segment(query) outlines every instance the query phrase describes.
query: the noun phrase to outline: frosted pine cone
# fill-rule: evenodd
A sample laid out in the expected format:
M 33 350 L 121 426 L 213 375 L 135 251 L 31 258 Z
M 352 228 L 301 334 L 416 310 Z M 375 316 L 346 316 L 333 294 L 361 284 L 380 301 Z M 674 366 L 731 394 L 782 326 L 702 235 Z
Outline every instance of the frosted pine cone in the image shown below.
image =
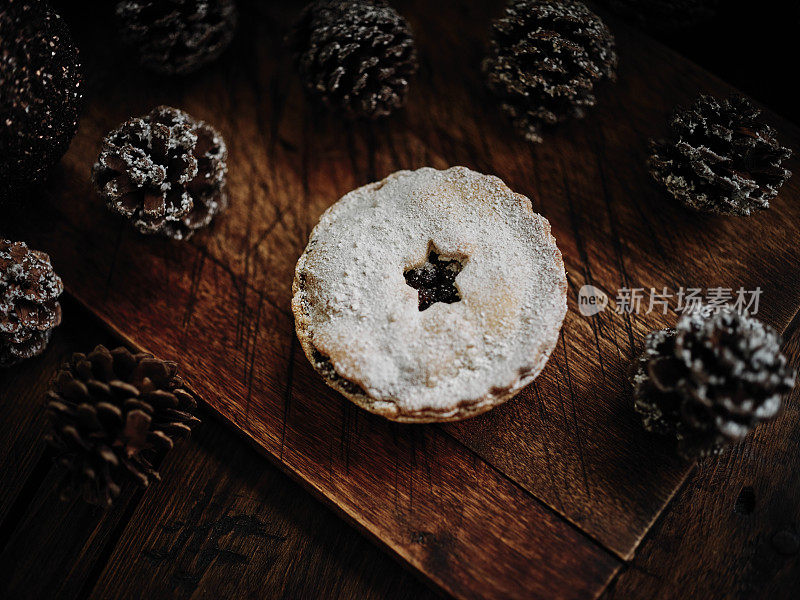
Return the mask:
M 239 14 L 233 0 L 125 0 L 117 3 L 116 12 L 120 23 L 122 38 L 139 56 L 142 65 L 154 71 L 169 74 L 188 74 L 215 60 L 228 46 L 233 38 Z
M 602 79 L 616 79 L 617 56 L 613 36 L 601 19 L 582 2 L 575 0 L 513 0 L 507 5 L 504 16 L 494 22 L 489 53 L 483 64 L 490 90 L 500 99 L 502 107 L 522 134 L 530 141 L 541 142 L 544 128 L 572 118 L 582 118 L 587 108 L 595 106 L 595 87 Z
M 50 7 L 48 3 L 40 0 L 3 0 L 0 4 L 0 201 L 14 196 L 16 192 L 44 179 L 66 151 L 77 130 L 82 100 L 82 68 L 67 25 Z
M 95 186 L 110 209 L 130 220 L 139 232 L 146 234 L 160 234 L 179 240 L 188 239 L 196 230 L 209 224 L 214 216 L 226 208 L 228 200 L 226 186 L 227 164 L 227 149 L 221 135 L 209 125 L 175 108 L 160 106 L 141 118 L 132 118 L 106 136 L 98 161 L 94 166 L 92 175 Z
M 782 396 L 791 390 L 795 381 L 795 375 L 780 350 L 780 335 L 754 318 L 725 310 L 709 316 L 694 312 L 681 318 L 675 329 L 655 331 L 648 335 L 633 380 L 636 410 L 641 414 L 645 429 L 677 438 L 679 451 L 687 457 L 715 453 L 729 443 L 741 440 L 757 423 L 771 419 L 779 412 Z
M 109 506 L 119 493 L 123 481 L 131 481 L 141 487 L 147 487 L 151 481 L 161 479 L 153 464 L 173 447 L 175 441 L 189 436 L 193 425 L 199 422 L 193 415 L 198 402 L 178 375 L 176 364 L 154 358 L 148 354 L 134 354 L 122 347 L 112 350 L 99 346 L 87 355 L 76 353 L 58 372 L 48 393 L 48 411 L 53 428 L 47 439 L 58 453 L 58 461 L 68 469 L 70 475 L 64 496 L 78 491 L 90 503 Z
M 40 354 L 48 344 L 53 329 L 61 323 L 61 309 L 58 298 L 63 291 L 62 281 L 55 273 L 46 253 L 29 249 L 25 243 L 0 239 L 0 368 L 10 366 L 23 360 Z
M 339 110 L 351 117 L 363 116 L 373 118 L 386 116 L 404 104 L 410 79 L 418 69 L 415 46 L 411 31 L 405 19 L 382 0 L 318 0 L 305 9 L 288 39 L 295 54 L 298 67 L 307 91 L 330 108 Z
M 672 140 L 651 142 L 652 153 L 649 162 L 651 175 L 669 194 L 689 207 L 699 211 L 727 215 L 744 216 L 769 207 L 769 201 L 777 195 L 780 188 L 792 174 L 781 164 L 791 156 L 791 151 L 781 146 L 771 128 L 759 120 L 760 110 L 743 96 L 734 96 L 722 101 L 704 94 L 689 108 L 677 110 L 671 120 Z

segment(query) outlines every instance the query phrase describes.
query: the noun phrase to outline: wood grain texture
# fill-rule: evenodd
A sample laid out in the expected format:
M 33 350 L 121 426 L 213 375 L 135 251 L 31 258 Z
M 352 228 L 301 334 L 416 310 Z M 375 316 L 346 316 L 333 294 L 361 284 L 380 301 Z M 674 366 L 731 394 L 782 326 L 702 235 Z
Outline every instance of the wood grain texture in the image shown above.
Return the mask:
M 194 600 L 228 598 L 280 598 L 425 599 L 436 595 L 390 559 L 273 467 L 263 464 L 263 459 L 210 417 L 193 434 L 192 442 L 172 454 L 162 470 L 164 484 L 150 489 L 132 516 L 90 594 L 89 599 L 190 598 Z
M 604 595 L 602 600 L 634 600 L 700 598 L 729 598 L 777 600 L 796 598 L 800 585 L 800 481 L 797 475 L 800 456 L 800 389 L 796 389 L 788 399 L 781 415 L 773 422 L 757 428 L 753 434 L 717 458 L 709 458 L 700 463 L 692 477 L 650 532 L 634 558 Z M 795 328 L 783 348 L 795 368 L 800 367 L 800 330 Z
M 65 298 L 65 321 L 43 356 L 14 369 L 0 371 L 0 396 L 3 400 L 0 446 L 4 448 L 26 436 L 37 439 L 23 448 L 39 457 L 33 469 L 4 469 L 2 490 L 10 508 L 0 519 L 0 596 L 3 600 L 168 597 L 178 599 L 338 597 L 344 599 L 392 598 L 397 600 L 435 597 L 425 586 L 286 477 L 255 454 L 228 427 L 201 411 L 203 423 L 189 440 L 178 445 L 161 466 L 163 480 L 142 493 L 126 486 L 114 507 L 106 512 L 78 502 L 61 502 L 56 487 L 63 472 L 53 464 L 39 437 L 45 426 L 43 407 L 44 389 L 61 362 L 72 351 L 115 342 L 82 307 Z M 17 414 L 29 415 L 25 422 L 11 419 Z
M 40 444 L 44 428 L 44 423 L 41 418 L 44 411 L 42 399 L 49 383 L 47 379 L 35 377 L 43 370 L 53 371 L 62 359 L 57 352 L 27 362 L 3 377 L 3 383 L 0 389 L 0 413 L 2 420 L 4 434 L 0 443 L 0 480 L 5 484 L 0 486 L 0 523 L 4 520 L 21 490 L 20 488 L 35 469 L 42 455 L 43 448 Z M 60 332 L 53 336 L 51 346 L 66 353 Z M 27 386 L 22 383 L 31 381 L 35 385 Z
M 8 599 L 47 598 L 77 598 L 84 594 L 84 586 L 91 581 L 95 565 L 103 560 L 105 554 L 114 544 L 118 529 L 128 521 L 127 511 L 136 505 L 141 494 L 137 490 L 127 489 L 120 496 L 113 512 L 86 504 L 82 499 L 61 502 L 59 488 L 63 473 L 60 468 L 52 466 L 17 521 L 4 524 L 15 527 L 0 556 L 0 590 Z
M 102 75 L 126 68 L 123 61 L 102 65 L 81 128 L 42 205 L 37 231 L 20 220 L 8 230 L 51 253 L 70 290 L 134 344 L 180 362 L 210 406 L 245 433 L 286 470 L 447 591 L 459 596 L 500 596 L 515 592 L 584 596 L 596 593 L 633 550 L 691 468 L 673 458 L 667 446 L 644 433 L 630 407 L 624 371 L 646 330 L 674 322 L 674 313 L 622 316 L 610 311 L 588 320 L 574 312 L 575 289 L 588 282 L 614 295 L 619 287 L 762 287 L 762 318 L 783 330 L 800 303 L 800 283 L 796 280 L 799 184 L 791 180 L 769 211 L 749 219 L 714 219 L 691 215 L 662 197 L 650 182 L 644 164 L 648 136 L 661 134 L 669 108 L 701 91 L 727 93 L 728 88 L 703 71 L 614 21 L 622 61 L 619 83 L 601 90 L 600 105 L 583 121 L 564 125 L 540 146 L 527 145 L 512 133 L 481 85 L 479 66 L 486 28 L 498 5 L 445 1 L 431 11 L 426 2 L 398 2 L 415 29 L 423 62 L 407 110 L 382 123 L 349 125 L 313 110 L 305 101 L 280 46 L 281 34 L 297 8 L 280 3 L 262 5 L 244 24 L 232 51 L 217 65 L 188 80 L 166 81 L 134 72 L 123 78 Z M 401 168 L 446 167 L 455 163 L 498 175 L 550 220 L 570 274 L 570 309 L 557 351 L 541 377 L 515 400 L 475 420 L 444 427 L 399 427 L 361 413 L 323 385 L 298 350 L 288 309 L 293 267 L 319 214 L 345 192 Z M 142 114 L 158 103 L 173 104 L 215 124 L 228 139 L 232 209 L 210 230 L 184 246 L 137 236 L 105 213 L 91 189 L 87 176 L 103 135 L 131 114 Z M 776 120 L 784 144 L 797 148 L 800 137 L 794 127 Z

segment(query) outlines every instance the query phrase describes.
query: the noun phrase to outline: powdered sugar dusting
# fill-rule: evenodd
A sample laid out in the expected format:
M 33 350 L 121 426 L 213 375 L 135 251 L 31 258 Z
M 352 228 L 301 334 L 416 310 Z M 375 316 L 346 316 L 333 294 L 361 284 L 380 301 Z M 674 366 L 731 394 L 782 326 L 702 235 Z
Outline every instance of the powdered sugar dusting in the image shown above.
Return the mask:
M 297 265 L 293 303 L 299 336 L 309 357 L 313 349 L 330 358 L 337 374 L 361 387 L 372 401 L 370 408 L 391 417 L 429 411 L 445 415 L 461 406 L 504 398 L 531 381 L 540 372 L 555 344 L 566 310 L 566 279 L 561 256 L 546 220 L 532 211 L 528 198 L 512 192 L 501 180 L 459 166 L 443 171 L 428 168 L 394 173 L 383 181 L 350 192 L 323 215 Z M 438 303 L 420 312 L 416 290 L 405 283 L 404 270 L 425 263 L 431 243 L 445 258 L 457 258 L 465 265 L 454 281 L 462 300 L 451 304 Z

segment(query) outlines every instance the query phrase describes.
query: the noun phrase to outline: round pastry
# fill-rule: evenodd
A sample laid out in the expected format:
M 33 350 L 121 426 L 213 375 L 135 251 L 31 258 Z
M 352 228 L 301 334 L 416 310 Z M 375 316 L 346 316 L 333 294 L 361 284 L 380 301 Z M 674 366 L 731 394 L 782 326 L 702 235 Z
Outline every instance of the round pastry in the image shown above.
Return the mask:
M 563 262 L 547 220 L 533 211 L 529 199 L 510 190 L 499 178 L 480 174 L 461 166 L 442 171 L 430 168 L 396 172 L 385 179 L 350 192 L 323 214 L 296 266 L 292 305 L 298 337 L 310 362 L 329 385 L 365 409 L 400 422 L 452 421 L 480 414 L 510 398 L 539 374 L 556 344 L 566 309 L 566 278 Z

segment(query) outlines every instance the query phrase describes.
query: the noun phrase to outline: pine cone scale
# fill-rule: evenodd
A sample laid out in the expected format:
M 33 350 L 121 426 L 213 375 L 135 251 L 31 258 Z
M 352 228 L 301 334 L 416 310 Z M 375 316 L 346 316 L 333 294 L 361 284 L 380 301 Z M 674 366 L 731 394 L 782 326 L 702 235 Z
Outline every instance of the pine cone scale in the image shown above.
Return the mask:
M 97 403 L 96 408 L 97 417 L 104 429 L 117 428 L 121 427 L 123 422 L 123 412 L 119 407 L 109 402 L 101 401 Z
M 148 436 L 148 442 L 154 445 L 153 446 L 162 450 L 168 450 L 173 448 L 174 444 L 172 438 L 167 435 L 162 431 L 151 431 Z

